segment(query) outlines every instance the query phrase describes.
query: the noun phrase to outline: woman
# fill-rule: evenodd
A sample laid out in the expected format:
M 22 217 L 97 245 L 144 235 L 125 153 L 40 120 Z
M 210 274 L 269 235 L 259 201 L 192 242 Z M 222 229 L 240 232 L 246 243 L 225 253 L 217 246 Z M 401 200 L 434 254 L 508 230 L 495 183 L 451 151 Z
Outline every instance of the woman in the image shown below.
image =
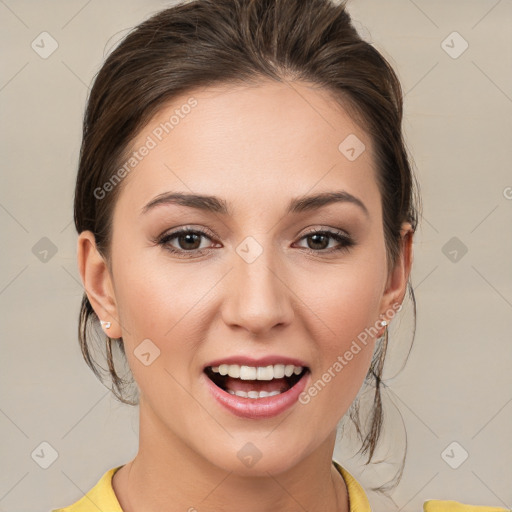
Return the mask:
M 85 359 L 98 376 L 102 375 L 91 354 L 91 335 L 99 322 L 106 336 L 108 365 L 116 396 L 127 403 L 126 381 L 117 374 L 112 351 L 120 349 L 125 355 L 137 387 L 140 416 L 139 454 L 130 462 L 107 472 L 87 496 L 62 511 L 138 511 L 283 510 L 362 511 L 371 509 L 362 487 L 342 466 L 332 461 L 337 425 L 350 408 L 364 383 L 375 384 L 375 407 L 362 449 L 372 457 L 382 425 L 379 386 L 388 341 L 387 327 L 401 307 L 408 287 L 417 217 L 413 177 L 401 136 L 402 104 L 400 84 L 385 58 L 358 36 L 344 7 L 325 0 L 197 0 L 164 10 L 134 29 L 108 58 L 95 80 L 87 106 L 75 199 L 79 270 L 86 291 L 81 310 L 80 340 Z

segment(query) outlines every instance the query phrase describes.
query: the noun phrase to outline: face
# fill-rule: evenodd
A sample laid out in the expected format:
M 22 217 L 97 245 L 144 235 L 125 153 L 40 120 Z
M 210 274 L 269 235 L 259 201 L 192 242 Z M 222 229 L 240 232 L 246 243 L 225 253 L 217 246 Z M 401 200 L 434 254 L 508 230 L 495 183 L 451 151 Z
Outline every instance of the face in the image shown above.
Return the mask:
M 79 242 L 81 271 L 90 301 L 101 319 L 113 322 L 108 335 L 123 338 L 126 354 L 140 391 L 141 443 L 167 445 L 231 472 L 278 473 L 307 458 L 333 439 L 337 423 L 348 410 L 367 374 L 376 339 L 384 330 L 376 324 L 403 298 L 408 273 L 402 261 L 388 274 L 381 208 L 371 139 L 325 91 L 305 84 L 262 82 L 259 86 L 206 89 L 186 94 L 161 111 L 138 135 L 131 148 L 142 157 L 123 180 L 113 219 L 112 274 L 106 273 L 96 252 L 84 250 L 91 233 L 82 233 Z M 357 142 L 355 153 L 340 144 L 349 136 Z M 168 198 L 166 194 L 209 196 L 205 199 Z M 247 456 L 261 459 L 249 471 Z M 355 158 L 362 142 L 366 150 Z

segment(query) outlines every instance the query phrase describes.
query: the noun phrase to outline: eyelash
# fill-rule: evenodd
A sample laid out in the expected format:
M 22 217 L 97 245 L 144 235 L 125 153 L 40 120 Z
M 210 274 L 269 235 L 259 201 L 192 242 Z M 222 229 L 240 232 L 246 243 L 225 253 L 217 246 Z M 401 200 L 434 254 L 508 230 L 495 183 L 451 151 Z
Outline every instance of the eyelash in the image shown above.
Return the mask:
M 184 258 L 188 258 L 199 257 L 213 249 L 197 249 L 189 250 L 177 249 L 168 245 L 170 241 L 182 235 L 193 234 L 201 235 L 211 240 L 212 236 L 207 232 L 201 229 L 183 228 L 173 232 L 168 233 L 157 239 L 154 242 L 165 247 L 165 249 L 172 253 Z M 331 254 L 337 252 L 347 251 L 356 244 L 353 239 L 349 236 L 338 232 L 324 229 L 317 229 L 303 235 L 300 240 L 319 234 L 328 236 L 340 243 L 338 247 L 328 249 L 316 250 L 305 247 L 301 247 L 311 254 L 319 255 L 326 254 Z

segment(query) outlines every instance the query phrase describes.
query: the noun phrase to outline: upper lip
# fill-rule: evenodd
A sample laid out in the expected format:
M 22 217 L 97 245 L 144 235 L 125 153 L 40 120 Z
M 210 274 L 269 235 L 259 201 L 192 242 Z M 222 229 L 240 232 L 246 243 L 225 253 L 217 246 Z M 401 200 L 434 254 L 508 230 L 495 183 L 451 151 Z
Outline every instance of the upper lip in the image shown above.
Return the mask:
M 271 365 L 278 365 L 278 364 L 299 366 L 303 367 L 307 367 L 306 363 L 296 358 L 278 355 L 269 355 L 259 358 L 255 358 L 243 355 L 234 355 L 225 357 L 219 358 L 206 364 L 204 368 L 219 366 L 222 364 L 233 365 L 241 365 L 253 367 L 263 367 Z

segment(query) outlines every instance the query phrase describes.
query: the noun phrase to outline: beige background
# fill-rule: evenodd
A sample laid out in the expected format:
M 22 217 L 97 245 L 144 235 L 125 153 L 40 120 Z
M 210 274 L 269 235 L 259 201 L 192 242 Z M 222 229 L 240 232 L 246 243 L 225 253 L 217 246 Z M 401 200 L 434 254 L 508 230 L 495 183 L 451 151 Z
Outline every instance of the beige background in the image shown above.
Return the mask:
M 360 32 L 390 59 L 401 79 L 405 95 L 405 132 L 422 188 L 425 214 L 416 238 L 413 278 L 418 304 L 417 335 L 405 369 L 397 376 L 410 340 L 404 315 L 401 337 L 393 336 L 394 351 L 387 367 L 386 432 L 380 452 L 390 462 L 365 468 L 347 438 L 341 439 L 334 456 L 367 487 L 393 476 L 407 433 L 408 455 L 402 483 L 386 498 L 369 493 L 374 510 L 420 511 L 426 498 L 453 499 L 470 503 L 512 507 L 512 188 L 512 5 L 510 0 L 387 0 L 352 0 L 348 5 Z M 0 419 L 1 439 L 0 512 L 44 511 L 73 502 L 94 485 L 103 472 L 134 457 L 137 446 L 137 410 L 115 402 L 82 361 L 77 341 L 77 318 L 82 290 L 76 264 L 76 235 L 72 221 L 72 204 L 83 111 L 89 84 L 109 50 L 129 28 L 170 3 L 162 1 L 55 1 L 0 0 L 2 63 L 0 89 L 2 165 L 0 195 L 2 246 L 0 285 L 1 341 L 2 345 Z M 30 45 L 45 30 L 59 43 L 56 51 L 44 60 Z M 49 246 L 48 238 L 57 251 L 42 262 L 37 250 Z M 46 470 L 39 466 L 49 462 L 53 448 L 59 456 Z M 466 40 L 468 50 L 457 56 Z

